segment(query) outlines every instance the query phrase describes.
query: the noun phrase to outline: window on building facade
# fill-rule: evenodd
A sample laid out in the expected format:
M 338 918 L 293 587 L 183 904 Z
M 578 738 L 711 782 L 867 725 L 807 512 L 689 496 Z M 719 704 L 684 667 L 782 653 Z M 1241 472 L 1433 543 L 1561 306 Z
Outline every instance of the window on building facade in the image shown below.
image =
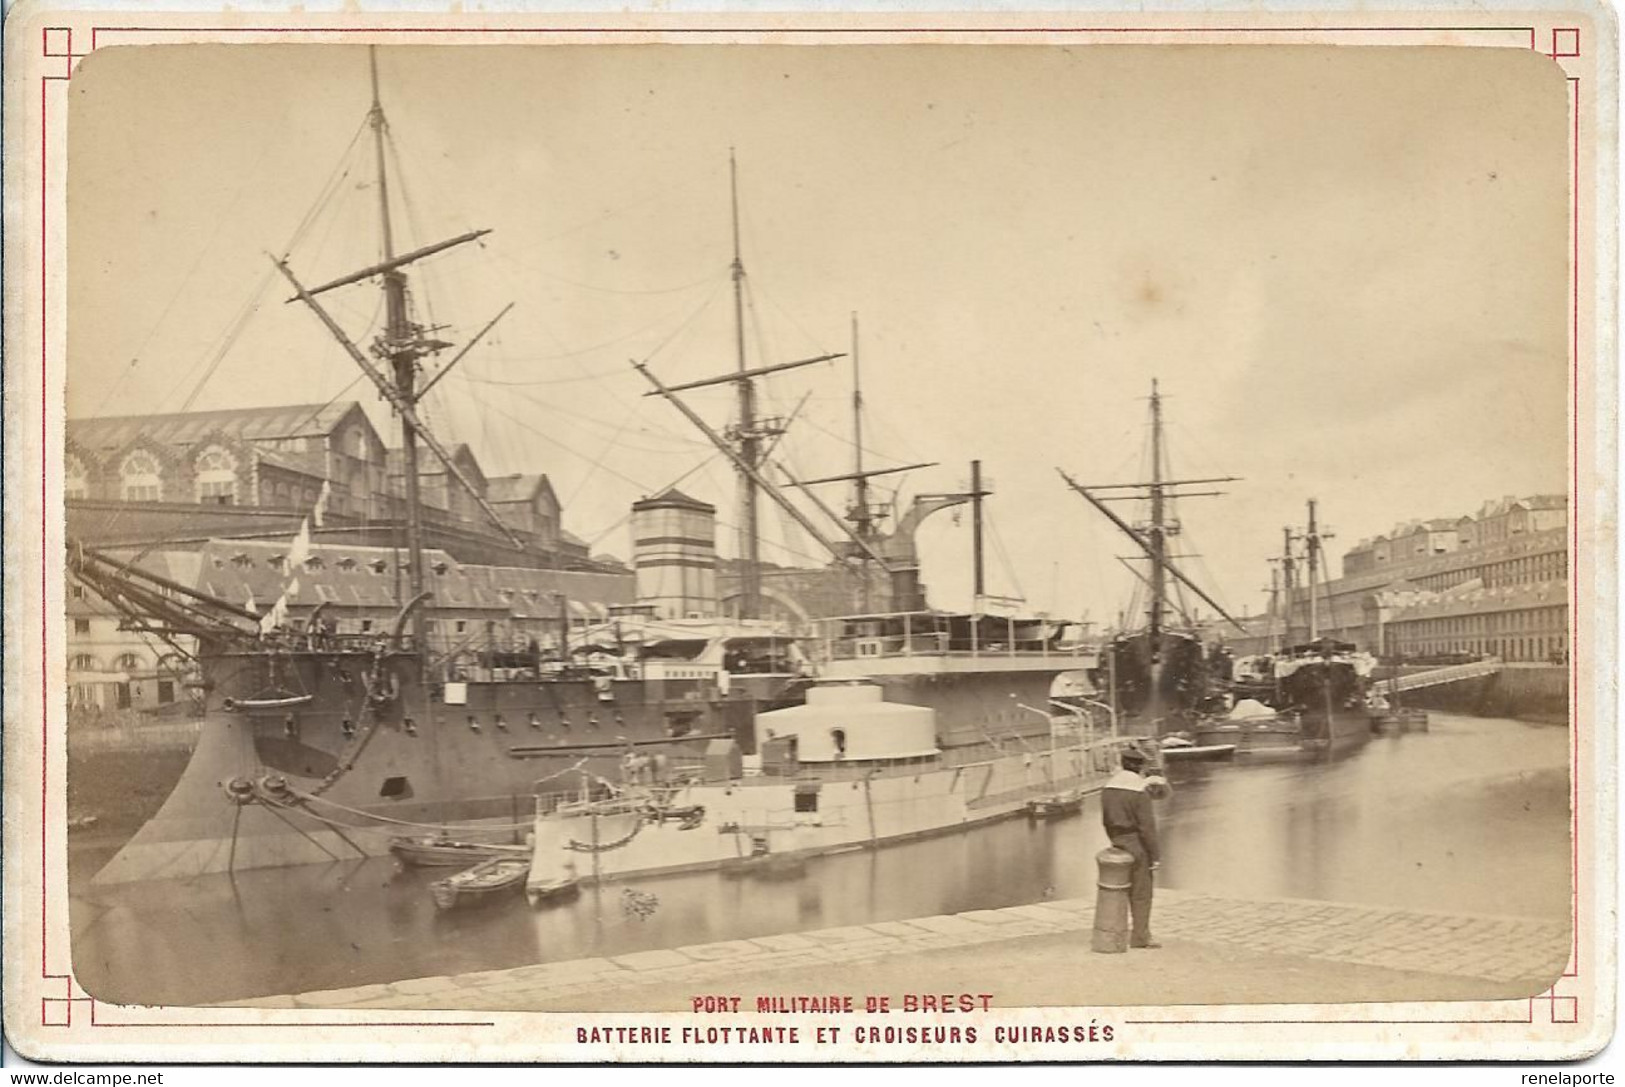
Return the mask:
M 160 501 L 162 497 L 162 488 L 157 460 L 149 453 L 140 450 L 126 457 L 120 470 L 121 486 L 121 496 L 124 501 Z
M 64 498 L 69 499 L 83 499 L 89 497 L 88 476 L 82 460 L 76 455 L 70 454 L 66 457 L 64 472 Z
M 197 500 L 201 503 L 231 505 L 236 503 L 237 493 L 236 459 L 226 450 L 216 447 L 204 449 L 195 462 Z
M 93 672 L 100 671 L 101 667 L 97 658 L 89 654 L 81 654 L 73 657 L 69 663 L 69 670 Z
M 138 655 L 131 653 L 125 653 L 116 658 L 114 662 L 114 670 L 127 672 L 138 671 L 144 669 L 144 663 Z
M 76 634 L 89 634 L 91 629 L 91 624 L 89 619 L 73 619 L 73 632 Z

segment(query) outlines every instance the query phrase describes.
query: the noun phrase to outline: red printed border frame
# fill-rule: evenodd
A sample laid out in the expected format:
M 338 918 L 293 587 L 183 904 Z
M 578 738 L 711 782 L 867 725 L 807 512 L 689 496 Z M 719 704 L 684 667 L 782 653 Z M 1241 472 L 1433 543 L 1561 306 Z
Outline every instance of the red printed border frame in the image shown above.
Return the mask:
M 73 26 L 41 28 L 41 57 L 62 60 L 62 73 L 41 75 L 40 104 L 41 501 L 42 511 L 49 508 L 49 411 L 51 351 L 49 293 L 50 242 L 49 127 L 53 84 L 70 82 L 76 62 L 121 34 L 305 35 L 315 40 L 342 40 L 348 35 L 411 37 L 420 34 L 472 39 L 482 35 L 686 35 L 693 39 L 756 33 L 871 35 L 942 33 L 989 35 L 1149 35 L 1164 40 L 1230 34 L 1324 36 L 1331 42 L 1340 34 L 1528 34 L 1528 47 L 1558 62 L 1582 57 L 1581 28 L 1553 26 L 1545 43 L 1537 26 L 1096 26 L 981 27 L 977 26 L 793 27 L 556 27 L 534 26 L 450 27 L 387 25 L 360 27 L 189 26 L 131 25 L 89 27 L 90 49 L 75 51 Z M 48 812 L 51 691 L 43 686 L 48 667 L 52 617 L 41 607 L 41 912 L 40 921 L 41 981 L 60 984 L 62 995 L 40 997 L 40 1026 L 72 1028 L 76 1006 L 82 1008 L 93 1028 L 393 1027 L 406 1029 L 492 1027 L 495 1021 L 381 1019 L 279 1022 L 245 1020 L 199 1021 L 111 1021 L 97 1016 L 98 1000 L 83 990 L 68 971 L 53 970 L 47 918 L 51 885 Z M 1581 998 L 1559 992 L 1565 981 L 1579 980 L 1581 870 L 1579 864 L 1578 666 L 1571 663 L 1569 716 L 1571 803 L 1571 955 L 1568 967 L 1549 991 L 1528 998 L 1523 1017 L 1465 1019 L 1270 1019 L 1239 1017 L 1132 1019 L 1125 1023 L 1150 1026 L 1271 1025 L 1578 1024 Z M 1570 293 L 1571 444 L 1569 645 L 1575 646 L 1579 630 L 1579 439 L 1581 231 L 1581 76 L 1570 74 Z M 41 601 L 48 599 L 50 569 L 41 561 Z M 48 555 L 48 523 L 41 513 L 41 556 Z M 1546 1005 L 1545 1017 L 1537 1020 L 1536 1007 Z

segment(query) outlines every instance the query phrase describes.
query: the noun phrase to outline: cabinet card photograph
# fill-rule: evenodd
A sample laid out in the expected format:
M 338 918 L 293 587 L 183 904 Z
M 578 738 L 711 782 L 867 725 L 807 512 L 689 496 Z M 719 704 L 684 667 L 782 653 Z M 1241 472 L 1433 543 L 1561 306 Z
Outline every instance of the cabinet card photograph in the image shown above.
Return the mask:
M 24 1057 L 72 1061 L 919 1062 L 1583 1058 L 1608 1042 L 1613 1022 L 1615 495 L 1614 18 L 1599 9 L 1434 8 L 1412 15 L 1160 12 L 698 14 L 558 11 L 209 14 L 31 5 L 7 21 L 6 465 L 5 1029 Z

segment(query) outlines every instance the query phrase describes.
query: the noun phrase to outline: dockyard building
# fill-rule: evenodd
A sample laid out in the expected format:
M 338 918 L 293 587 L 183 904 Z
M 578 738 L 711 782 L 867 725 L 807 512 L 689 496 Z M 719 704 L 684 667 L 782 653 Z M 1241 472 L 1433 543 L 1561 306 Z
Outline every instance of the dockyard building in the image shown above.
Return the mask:
M 387 546 L 403 543 L 404 483 L 399 449 L 389 449 L 357 401 L 69 420 L 63 470 L 70 535 L 98 545 L 163 541 L 192 547 L 211 537 L 291 534 L 320 507 L 319 536 L 360 545 Z M 427 448 L 419 451 L 419 485 L 427 544 L 443 548 L 462 562 L 572 569 L 597 569 L 585 543 L 562 529 L 560 505 L 545 474 L 487 477 L 473 449 L 461 443 L 451 448 L 453 464 L 524 542 L 520 549 L 485 515 L 474 498 Z
M 1509 662 L 1551 663 L 1565 660 L 1570 650 L 1568 503 L 1565 495 L 1538 495 L 1525 498 L 1508 497 L 1484 503 L 1475 516 L 1405 522 L 1376 537 L 1361 540 L 1344 555 L 1342 576 L 1315 587 L 1315 628 L 1319 634 L 1354 642 L 1387 659 L 1493 656 Z M 1309 588 L 1301 585 L 1271 614 L 1249 620 L 1247 636 L 1223 635 L 1242 652 L 1265 651 L 1282 641 L 1295 642 L 1308 638 L 1310 626 Z

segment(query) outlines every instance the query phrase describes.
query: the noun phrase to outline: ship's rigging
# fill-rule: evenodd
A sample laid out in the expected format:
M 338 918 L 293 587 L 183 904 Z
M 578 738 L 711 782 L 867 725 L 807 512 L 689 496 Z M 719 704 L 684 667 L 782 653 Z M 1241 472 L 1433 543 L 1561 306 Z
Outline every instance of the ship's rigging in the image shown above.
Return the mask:
M 1098 511 L 1137 546 L 1148 566 L 1144 573 L 1123 560 L 1147 593 L 1143 626 L 1121 621 L 1118 636 L 1104 650 L 1114 706 L 1119 676 L 1123 676 L 1140 716 L 1156 730 L 1169 714 L 1188 714 L 1198 708 L 1207 691 L 1206 670 L 1194 615 L 1179 598 L 1187 590 L 1243 634 L 1246 628 L 1183 570 L 1171 552 L 1170 540 L 1182 533 L 1182 524 L 1170 514 L 1170 504 L 1178 499 L 1209 496 L 1223 492 L 1196 490 L 1192 487 L 1235 481 L 1235 477 L 1170 478 L 1165 469 L 1162 398 L 1158 382 L 1153 378 L 1150 399 L 1151 448 L 1149 481 L 1082 485 L 1063 469 L 1056 469 L 1067 485 Z M 1132 524 L 1108 505 L 1116 501 L 1144 501 L 1148 507 L 1148 520 Z M 1170 609 L 1181 613 L 1182 625 L 1177 631 L 1169 616 Z
M 974 504 L 976 589 L 977 609 L 982 604 L 981 500 L 987 493 L 979 483 L 979 464 L 973 466 L 973 483 L 966 493 L 916 496 L 908 514 L 896 519 L 890 534 L 880 528 L 894 506 L 873 501 L 870 480 L 934 466 L 935 461 L 880 468 L 865 468 L 863 432 L 864 405 L 859 364 L 858 319 L 854 312 L 851 322 L 853 465 L 851 472 L 802 480 L 775 451 L 806 399 L 788 416 L 763 416 L 758 411 L 757 380 L 769 375 L 847 357 L 845 353 L 824 353 L 787 362 L 749 366 L 745 350 L 743 297 L 746 275 L 740 247 L 737 160 L 730 151 L 729 170 L 733 257 L 732 264 L 735 370 L 730 373 L 672 384 L 664 383 L 643 360 L 631 363 L 653 388 L 645 396 L 660 396 L 672 404 L 732 465 L 738 479 L 741 512 L 737 527 L 740 565 L 739 618 L 758 619 L 763 614 L 760 502 L 764 495 L 838 565 L 848 570 L 859 584 L 860 607 L 867 610 L 871 602 L 871 570 L 891 580 L 893 608 L 923 607 L 916 576 L 918 561 L 912 539 L 916 526 L 931 513 L 969 502 Z M 736 394 L 736 422 L 720 431 L 677 394 L 721 385 L 732 385 Z M 835 511 L 813 488 L 850 482 L 853 493 L 844 513 Z M 786 487 L 802 494 L 827 521 L 822 527 L 790 500 Z

